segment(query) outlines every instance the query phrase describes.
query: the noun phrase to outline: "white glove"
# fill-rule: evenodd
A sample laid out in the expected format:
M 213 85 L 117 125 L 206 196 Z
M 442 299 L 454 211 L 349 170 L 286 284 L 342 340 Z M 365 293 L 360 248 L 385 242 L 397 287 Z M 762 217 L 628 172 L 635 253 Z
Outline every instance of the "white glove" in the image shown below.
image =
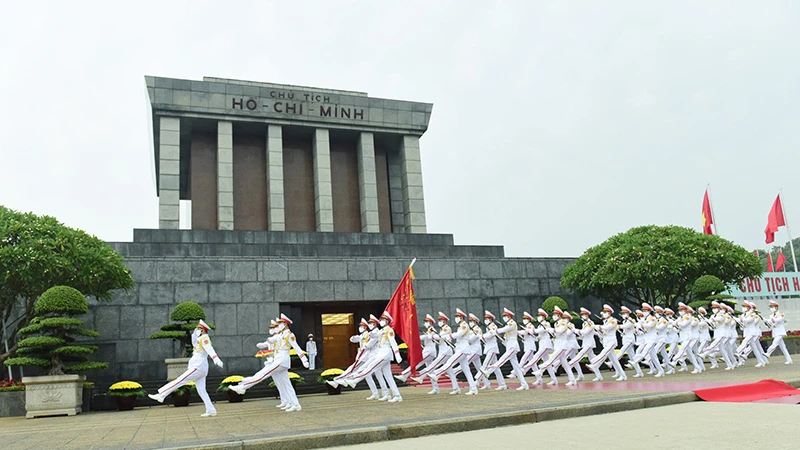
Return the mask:
M 395 357 L 396 363 L 400 364 L 402 362 L 402 358 L 400 354 L 401 353 L 395 353 Z
M 263 343 L 258 343 L 256 344 L 257 348 L 262 349 L 267 349 L 269 345 L 267 342 L 261 342 Z
M 305 357 L 304 356 L 301 360 L 302 363 L 305 368 L 309 368 L 309 362 L 307 358 Z
M 217 358 L 214 359 L 214 364 L 218 366 L 219 368 L 223 368 L 223 364 L 224 365 L 221 359 Z

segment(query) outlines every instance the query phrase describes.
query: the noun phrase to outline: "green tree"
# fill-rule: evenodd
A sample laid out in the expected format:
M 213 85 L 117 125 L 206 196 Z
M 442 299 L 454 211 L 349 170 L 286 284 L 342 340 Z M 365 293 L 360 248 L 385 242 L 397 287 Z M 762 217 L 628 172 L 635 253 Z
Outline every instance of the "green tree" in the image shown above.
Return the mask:
M 676 308 L 678 302 L 690 300 L 692 284 L 703 275 L 714 275 L 727 284 L 739 283 L 743 278 L 760 276 L 762 270 L 757 258 L 747 250 L 718 236 L 706 235 L 684 227 L 652 225 L 634 228 L 610 238 L 601 244 L 589 249 L 564 271 L 561 281 L 562 286 L 582 296 L 592 296 L 619 304 L 637 304 L 645 302 Z
M 76 342 L 78 336 L 95 337 L 100 335 L 95 331 L 84 328 L 83 321 L 72 316 L 88 313 L 88 301 L 77 289 L 65 286 L 56 286 L 44 292 L 35 303 L 35 316 L 30 325 L 18 331 L 20 335 L 27 336 L 18 343 L 17 357 L 9 358 L 4 361 L 5 366 L 38 366 L 44 368 L 48 375 L 62 375 L 66 372 L 75 372 L 104 369 L 108 367 L 107 363 L 88 361 L 87 356 L 97 351 L 97 347 Z
M 553 313 L 555 306 L 557 306 L 564 311 L 566 311 L 568 307 L 567 302 L 563 298 L 556 296 L 553 296 L 546 298 L 542 305 L 543 310 L 548 313 Z
M 110 301 L 112 291 L 116 289 L 129 289 L 133 287 L 134 281 L 128 268 L 124 266 L 122 256 L 103 241 L 80 230 L 67 227 L 51 217 L 19 212 L 0 206 L 0 317 L 4 323 L 12 324 L 6 332 L 0 327 L 0 339 L 13 342 L 20 329 L 28 325 L 34 316 L 34 304 L 40 295 L 53 286 L 70 286 L 88 296 L 92 296 L 102 301 Z M 18 349 L 16 343 L 9 351 L 0 355 L 0 361 L 4 361 Z M 10 319 L 19 317 L 16 322 Z
M 173 339 L 177 341 L 181 344 L 182 352 L 182 357 L 189 357 L 192 351 L 191 338 L 191 334 L 197 327 L 199 320 L 205 320 L 206 316 L 203 308 L 195 302 L 188 301 L 179 303 L 172 312 L 170 316 L 171 320 L 179 323 L 173 323 L 162 326 L 160 331 L 153 334 L 150 339 Z M 216 328 L 211 324 L 206 324 L 213 329 Z

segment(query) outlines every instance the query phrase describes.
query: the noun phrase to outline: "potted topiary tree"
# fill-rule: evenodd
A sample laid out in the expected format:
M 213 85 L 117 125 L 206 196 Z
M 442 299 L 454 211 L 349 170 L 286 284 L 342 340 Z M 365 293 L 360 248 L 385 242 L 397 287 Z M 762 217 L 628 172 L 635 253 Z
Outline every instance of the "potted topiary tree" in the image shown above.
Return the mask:
M 104 369 L 108 367 L 107 363 L 88 361 L 87 356 L 97 351 L 97 347 L 76 342 L 77 337 L 98 337 L 98 332 L 84 328 L 83 320 L 72 316 L 88 313 L 88 301 L 77 289 L 65 286 L 55 286 L 44 292 L 35 303 L 35 317 L 28 326 L 20 330 L 19 334 L 27 337 L 18 342 L 17 357 L 7 359 L 4 363 L 9 366 L 38 366 L 47 374 L 43 376 L 26 377 L 22 380 L 26 386 L 26 418 L 56 415 L 74 415 L 80 413 L 85 376 L 74 374 L 76 372 Z
M 191 333 L 197 326 L 199 320 L 205 320 L 206 316 L 202 307 L 194 302 L 187 301 L 178 304 L 172 312 L 170 316 L 171 320 L 179 323 L 171 323 L 163 326 L 160 331 L 153 334 L 150 339 L 173 339 L 179 342 L 181 347 L 181 356 L 178 358 L 172 358 L 164 360 L 167 367 L 167 380 L 173 380 L 185 371 L 190 357 L 193 350 L 191 342 Z M 214 324 L 207 324 L 213 329 L 215 329 Z
M 110 386 L 107 395 L 115 397 L 117 407 L 119 411 L 133 410 L 135 405 L 135 399 L 138 397 L 144 397 L 146 393 L 141 384 L 131 381 L 121 381 Z
M 190 402 L 191 392 L 196 390 L 195 382 L 192 381 L 174 390 L 171 395 L 173 403 L 173 406 L 177 407 L 188 406 Z

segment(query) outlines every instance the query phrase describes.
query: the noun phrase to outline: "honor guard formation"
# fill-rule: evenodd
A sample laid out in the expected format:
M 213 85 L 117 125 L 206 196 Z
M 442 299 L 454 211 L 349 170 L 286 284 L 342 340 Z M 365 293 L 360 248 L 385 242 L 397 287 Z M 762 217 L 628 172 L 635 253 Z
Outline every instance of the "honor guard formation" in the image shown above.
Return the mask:
M 393 318 L 388 312 L 360 320 L 358 333 L 349 339 L 360 346 L 355 361 L 335 379 L 326 382 L 331 386 L 354 386 L 365 380 L 372 394 L 367 399 L 395 403 L 403 401 L 395 380 L 423 383 L 428 378 L 432 388 L 427 394 L 439 394 L 442 377 L 449 379 L 451 396 L 463 393 L 456 378 L 461 372 L 469 385 L 466 395 L 476 395 L 478 391 L 492 388 L 492 378 L 496 383 L 495 390 L 507 390 L 506 378 L 518 380 L 520 391 L 531 388 L 524 376 L 530 373 L 536 378 L 532 385 L 542 385 L 545 372 L 549 378 L 548 386 L 559 384 L 556 369 L 563 368 L 568 380 L 566 386 L 574 386 L 585 378 L 580 362 L 588 357 L 586 367 L 594 373 L 593 381 L 604 381 L 599 368 L 604 364 L 613 370 L 612 376 L 617 382 L 629 379 L 619 359 L 628 356 L 626 367 L 635 371 L 634 378 L 644 377 L 643 364 L 648 370 L 648 374 L 658 378 L 688 369 L 687 362 L 692 365 L 692 375 L 707 371 L 706 360 L 714 370 L 719 367 L 719 357 L 728 371 L 743 366 L 751 353 L 756 361 L 755 367 L 763 367 L 769 363 L 768 357 L 779 347 L 785 358 L 785 365 L 793 363 L 782 339 L 786 336 L 784 315 L 775 301 L 770 301 L 770 315 L 765 318 L 758 312 L 754 303 L 744 301 L 742 314 L 737 316 L 729 304 L 713 301 L 710 316 L 704 308 L 695 309 L 679 302 L 677 315 L 670 309 L 644 303 L 634 312 L 623 305 L 616 319 L 614 309 L 606 303 L 598 317 L 586 308 L 580 308 L 581 327 L 574 326 L 571 313 L 556 307 L 549 322 L 547 312 L 539 308 L 535 317 L 524 311 L 520 327 L 511 309 L 503 308 L 501 324 L 490 311 L 484 311 L 483 328 L 478 317 L 456 308 L 453 328 L 448 316 L 440 311 L 436 319 L 426 314 L 421 337 L 422 359 L 415 368 L 416 377 L 408 367 L 400 375 L 392 376 L 391 362 L 401 363 L 402 359 L 392 326 Z M 290 350 L 295 350 L 305 368 L 309 368 L 310 362 L 289 328 L 293 321 L 283 314 L 271 322 L 268 340 L 257 344 L 258 348 L 272 351 L 261 370 L 229 388 L 239 394 L 272 376 L 282 401 L 276 406 L 288 412 L 301 411 L 301 407 L 289 378 Z M 210 342 L 208 325 L 201 320 L 192 336 L 193 354 L 184 373 L 149 396 L 160 403 L 178 387 L 193 381 L 206 407 L 204 417 L 217 416 L 205 388 L 209 356 L 220 369 L 223 364 Z M 765 352 L 759 344 L 763 325 L 771 329 L 774 342 Z M 312 358 L 316 356 L 316 346 L 312 339 L 306 349 Z M 500 369 L 509 362 L 512 372 L 504 376 Z M 740 329 L 743 340 L 737 347 Z M 602 344 L 598 350 L 596 339 Z

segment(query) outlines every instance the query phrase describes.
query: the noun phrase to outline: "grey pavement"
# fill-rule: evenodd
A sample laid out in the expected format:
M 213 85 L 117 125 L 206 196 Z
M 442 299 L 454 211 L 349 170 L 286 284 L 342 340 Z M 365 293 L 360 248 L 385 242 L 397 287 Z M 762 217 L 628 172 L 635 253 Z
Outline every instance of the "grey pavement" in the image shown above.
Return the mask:
M 141 407 L 132 411 L 84 413 L 74 417 L 58 417 L 31 419 L 15 418 L 0 419 L 0 434 L 3 449 L 77 449 L 238 448 L 286 449 L 318 448 L 336 445 L 359 444 L 494 427 L 500 424 L 517 425 L 612 412 L 646 408 L 696 401 L 691 389 L 757 381 L 768 378 L 791 381 L 794 386 L 800 385 L 800 365 L 782 365 L 782 357 L 773 357 L 770 365 L 759 370 L 750 365 L 731 372 L 717 370 L 697 375 L 685 372 L 659 379 L 648 377 L 643 381 L 592 383 L 581 383 L 576 387 L 543 387 L 526 391 L 482 391 L 476 396 L 426 395 L 427 389 L 420 387 L 400 388 L 405 401 L 394 404 L 364 400 L 369 392 L 346 390 L 340 395 L 311 395 L 301 397 L 303 411 L 285 414 L 274 407 L 277 401 L 273 399 L 253 399 L 240 403 L 217 402 L 219 416 L 212 418 L 199 418 L 204 409 L 197 399 L 188 407 L 176 408 L 171 406 Z M 677 437 L 680 433 L 676 417 L 665 429 L 665 433 Z M 738 418 L 723 422 L 739 430 L 742 426 Z
M 562 449 L 612 448 L 616 450 L 728 449 L 767 450 L 797 447 L 800 442 L 800 429 L 797 425 L 797 419 L 800 415 L 800 405 L 756 403 L 721 403 L 693 402 L 642 410 L 629 411 L 513 426 L 499 427 L 480 430 L 350 446 L 329 447 L 328 450 L 393 450 L 446 448 L 460 443 L 474 449 L 485 449 L 503 442 L 510 447 L 525 448 L 535 442 L 539 445 Z

